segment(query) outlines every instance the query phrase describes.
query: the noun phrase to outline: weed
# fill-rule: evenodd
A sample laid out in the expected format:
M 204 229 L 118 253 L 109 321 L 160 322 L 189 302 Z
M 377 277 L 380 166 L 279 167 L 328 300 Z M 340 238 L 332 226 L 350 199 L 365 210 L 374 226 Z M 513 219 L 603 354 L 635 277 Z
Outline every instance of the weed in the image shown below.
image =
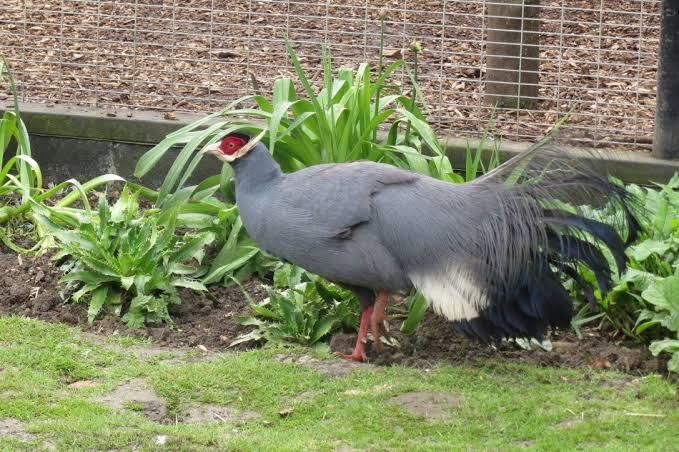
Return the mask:
M 638 240 L 626 250 L 629 261 L 628 268 L 620 277 L 616 278 L 614 287 L 606 297 L 602 298 L 599 290 L 593 293 L 602 310 L 606 320 L 616 328 L 631 337 L 652 340 L 650 348 L 655 355 L 665 351 L 672 354 L 668 367 L 672 371 L 679 372 L 679 174 L 675 176 L 667 185 L 658 185 L 656 189 L 640 187 L 632 184 L 626 188 L 639 199 L 644 208 L 644 214 L 642 218 L 642 231 Z M 590 271 L 580 268 L 581 278 L 593 283 L 594 277 Z M 599 215 L 619 216 L 619 212 L 599 212 Z M 581 321 L 580 324 L 600 318 L 596 315 Z
M 269 297 L 259 303 L 251 303 L 254 315 L 241 320 L 243 324 L 257 327 L 253 331 L 237 338 L 232 345 L 250 341 L 280 342 L 284 341 L 310 345 L 314 345 L 333 332 L 343 328 L 354 328 L 358 320 L 358 304 L 351 292 L 290 264 L 280 264 L 274 272 L 273 287 L 268 287 Z
M 71 292 L 70 297 L 75 303 L 85 298 L 89 299 L 88 320 L 92 321 L 103 309 L 111 310 L 122 317 L 129 326 L 142 327 L 146 321 L 157 322 L 170 320 L 167 305 L 180 302 L 176 288 L 185 287 L 197 290 L 205 290 L 204 285 L 192 277 L 198 270 L 191 262 L 200 263 L 206 246 L 214 240 L 212 233 L 186 234 L 181 236 L 176 233 L 176 211 L 163 215 L 156 210 L 151 210 L 141 213 L 139 209 L 138 194 L 125 187 L 115 204 L 110 207 L 103 194 L 100 198 L 97 212 L 81 217 L 82 223 L 75 229 L 66 230 L 56 225 L 52 219 L 53 213 L 50 209 L 42 209 L 42 213 L 36 215 L 40 225 L 53 236 L 62 249 L 54 255 L 55 260 L 67 259 L 61 270 L 66 273 L 61 280 Z

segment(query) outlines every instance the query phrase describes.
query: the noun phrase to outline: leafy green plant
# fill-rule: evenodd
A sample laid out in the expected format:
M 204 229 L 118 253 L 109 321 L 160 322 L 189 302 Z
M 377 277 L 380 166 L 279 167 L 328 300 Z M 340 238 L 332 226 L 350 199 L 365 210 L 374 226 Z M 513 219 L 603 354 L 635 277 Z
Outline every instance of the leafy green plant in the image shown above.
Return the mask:
M 639 334 L 656 329 L 654 337 L 664 337 L 651 343 L 650 350 L 655 355 L 665 352 L 673 354 L 667 366 L 670 371 L 679 372 L 679 173 L 666 185 L 660 186 L 660 190 L 644 190 L 645 206 L 651 213 L 650 222 L 646 225 L 647 237 L 629 250 L 629 255 L 633 261 L 632 266 L 641 298 L 646 305 L 641 309 L 634 331 Z M 640 193 L 638 188 L 633 189 Z
M 48 200 L 53 200 L 54 208 L 59 210 L 66 216 L 74 217 L 75 210 L 68 207 L 80 198 L 80 194 L 76 191 L 62 197 L 65 188 L 76 185 L 80 191 L 86 192 L 106 183 L 124 180 L 117 175 L 108 174 L 97 177 L 81 185 L 75 180 L 64 181 L 47 190 L 43 188 L 43 179 L 40 167 L 31 156 L 31 144 L 26 126 L 21 116 L 15 82 L 6 59 L 0 55 L 0 83 L 7 80 L 13 97 L 13 110 L 5 111 L 0 120 L 0 240 L 14 252 L 25 253 L 38 250 L 39 244 L 30 249 L 23 248 L 13 241 L 7 226 L 15 222 L 31 222 L 30 215 L 34 205 L 43 203 Z M 13 143 L 15 150 L 10 156 L 10 147 Z M 36 241 L 42 232 L 38 227 Z
M 661 327 L 668 331 L 671 337 L 651 342 L 650 351 L 656 356 L 663 352 L 673 354 L 667 366 L 670 371 L 679 372 L 679 272 L 666 278 L 655 278 L 642 293 L 642 298 L 651 305 L 648 309 L 642 309 L 637 321 L 636 333 L 640 333 L 652 327 Z
M 611 292 L 603 299 L 598 291 L 594 293 L 607 321 L 630 337 L 652 340 L 650 350 L 656 355 L 662 352 L 668 352 L 673 354 L 668 365 L 669 371 L 679 371 L 679 175 L 675 175 L 667 185 L 658 185 L 654 188 L 643 188 L 632 184 L 626 188 L 637 197 L 644 208 L 643 229 L 637 242 L 628 248 L 627 255 L 629 262 L 628 269 L 617 279 Z M 581 268 L 581 276 L 586 280 L 593 282 L 594 278 L 590 271 Z M 616 212 L 603 213 L 599 215 L 615 215 Z M 591 316 L 592 321 L 599 316 Z
M 85 299 L 89 301 L 88 318 L 91 322 L 103 309 L 119 314 L 130 327 L 141 327 L 146 322 L 160 322 L 169 321 L 168 305 L 180 302 L 176 289 L 183 287 L 201 291 L 205 289 L 204 285 L 193 277 L 203 257 L 205 247 L 213 241 L 214 235 L 210 232 L 178 234 L 176 229 L 177 215 L 175 211 L 164 215 L 157 210 L 140 211 L 138 194 L 125 187 L 112 207 L 101 194 L 96 212 L 90 211 L 89 204 L 85 203 L 87 214 L 80 217 L 81 223 L 73 229 L 66 229 L 54 223 L 54 219 L 59 213 L 49 208 L 39 207 L 36 216 L 40 225 L 54 238 L 61 249 L 54 256 L 55 260 L 67 260 L 62 269 L 65 273 L 61 280 L 71 293 L 69 298 L 76 303 Z
M 485 127 L 475 148 L 472 148 L 468 142 L 465 157 L 465 174 L 463 182 L 469 182 L 475 179 L 479 174 L 483 174 L 491 171 L 500 165 L 499 148 L 499 142 L 493 132 L 493 127 L 494 121 L 492 117 Z M 486 163 L 483 159 L 487 145 L 489 141 L 492 141 L 492 145 L 490 157 Z
M 429 306 L 425 298 L 420 293 L 413 293 L 409 298 L 407 302 L 407 315 L 400 328 L 401 332 L 408 334 L 414 334 L 416 331 Z
M 280 263 L 274 272 L 273 286 L 268 288 L 269 297 L 259 303 L 251 303 L 254 315 L 243 319 L 242 324 L 256 327 L 253 331 L 237 338 L 231 345 L 252 341 L 279 342 L 292 342 L 308 345 L 318 344 L 322 339 L 338 329 L 345 328 L 354 329 L 358 319 L 358 304 L 352 293 L 340 287 L 290 264 Z

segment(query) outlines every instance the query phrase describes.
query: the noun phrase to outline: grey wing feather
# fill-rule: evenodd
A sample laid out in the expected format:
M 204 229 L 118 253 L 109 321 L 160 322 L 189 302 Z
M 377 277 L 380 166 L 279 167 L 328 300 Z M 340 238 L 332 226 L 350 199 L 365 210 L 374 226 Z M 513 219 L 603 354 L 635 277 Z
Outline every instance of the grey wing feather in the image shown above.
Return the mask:
M 361 161 L 343 164 L 318 165 L 304 170 L 289 174 L 281 190 L 281 194 L 287 198 L 291 208 L 298 208 L 308 212 L 315 227 L 320 228 L 325 236 L 348 238 L 351 234 L 351 228 L 371 220 L 373 213 L 373 196 L 386 186 L 411 183 L 417 179 L 418 175 L 387 165 Z

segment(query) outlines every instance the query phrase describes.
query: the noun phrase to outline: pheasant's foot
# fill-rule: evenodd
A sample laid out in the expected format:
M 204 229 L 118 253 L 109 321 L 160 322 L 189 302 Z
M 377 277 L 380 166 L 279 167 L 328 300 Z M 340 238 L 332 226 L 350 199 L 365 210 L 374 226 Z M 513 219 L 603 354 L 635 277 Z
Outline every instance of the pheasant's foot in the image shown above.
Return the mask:
M 389 300 L 389 292 L 382 290 L 377 293 L 373 311 L 370 320 L 370 325 L 374 343 L 375 350 L 379 353 L 383 353 L 384 347 L 380 339 L 381 335 L 381 328 L 386 319 L 385 310 Z
M 352 353 L 351 354 L 335 353 L 338 356 L 348 360 L 362 362 L 367 361 L 367 356 L 365 351 L 365 347 L 367 339 L 368 326 L 373 316 L 373 306 L 369 306 L 362 312 L 356 344 Z

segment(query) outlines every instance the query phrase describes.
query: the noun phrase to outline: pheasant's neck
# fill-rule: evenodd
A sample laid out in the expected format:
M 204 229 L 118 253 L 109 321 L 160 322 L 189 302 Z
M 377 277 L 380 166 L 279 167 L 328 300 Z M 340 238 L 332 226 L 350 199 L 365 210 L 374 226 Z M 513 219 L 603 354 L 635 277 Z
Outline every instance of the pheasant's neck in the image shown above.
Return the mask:
M 232 163 L 233 168 L 236 181 L 236 191 L 257 191 L 269 187 L 283 176 L 280 166 L 277 164 L 268 150 L 264 145 L 260 143 L 244 156 Z

